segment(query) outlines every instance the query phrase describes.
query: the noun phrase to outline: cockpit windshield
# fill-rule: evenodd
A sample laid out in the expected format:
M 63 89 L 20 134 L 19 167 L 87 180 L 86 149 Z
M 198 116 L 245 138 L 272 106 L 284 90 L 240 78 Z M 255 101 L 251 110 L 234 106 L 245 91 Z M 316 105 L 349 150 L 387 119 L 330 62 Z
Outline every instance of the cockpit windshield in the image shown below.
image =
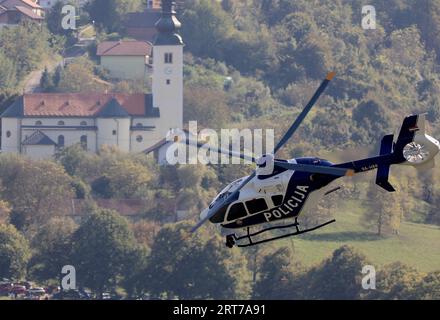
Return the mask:
M 215 203 L 219 200 L 223 199 L 224 198 L 230 194 L 235 191 L 236 187 L 242 182 L 244 178 L 239 178 L 241 179 L 238 179 L 226 186 L 216 197 L 211 203 L 209 207 L 210 208 L 212 208 Z

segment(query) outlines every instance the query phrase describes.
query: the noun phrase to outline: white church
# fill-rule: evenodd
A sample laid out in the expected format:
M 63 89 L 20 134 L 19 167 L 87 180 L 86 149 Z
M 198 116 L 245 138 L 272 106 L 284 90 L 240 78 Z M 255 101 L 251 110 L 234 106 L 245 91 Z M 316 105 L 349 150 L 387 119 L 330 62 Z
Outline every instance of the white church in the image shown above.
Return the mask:
M 98 152 L 103 145 L 115 147 L 124 152 L 141 152 L 153 146 L 163 139 L 169 130 L 183 127 L 183 40 L 177 32 L 181 25 L 175 16 L 172 0 L 162 0 L 162 16 L 156 25 L 158 33 L 153 44 L 152 63 L 152 94 L 86 93 L 40 93 L 24 94 L 0 115 L 1 121 L 1 153 L 21 153 L 35 159 L 51 158 L 58 149 L 75 144 L 81 144 L 88 152 Z

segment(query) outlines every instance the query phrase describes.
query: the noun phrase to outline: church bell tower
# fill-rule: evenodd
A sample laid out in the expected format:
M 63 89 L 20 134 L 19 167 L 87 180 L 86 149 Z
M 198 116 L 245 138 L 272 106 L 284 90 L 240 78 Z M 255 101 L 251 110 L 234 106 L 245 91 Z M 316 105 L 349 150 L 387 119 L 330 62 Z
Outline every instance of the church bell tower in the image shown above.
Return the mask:
M 153 73 L 152 84 L 153 106 L 160 109 L 160 125 L 159 132 L 161 136 L 165 137 L 169 129 L 183 128 L 183 42 L 181 36 L 177 33 L 182 24 L 176 18 L 176 13 L 174 9 L 175 1 L 169 0 L 162 0 L 162 16 L 156 24 L 156 28 L 158 33 L 153 43 Z

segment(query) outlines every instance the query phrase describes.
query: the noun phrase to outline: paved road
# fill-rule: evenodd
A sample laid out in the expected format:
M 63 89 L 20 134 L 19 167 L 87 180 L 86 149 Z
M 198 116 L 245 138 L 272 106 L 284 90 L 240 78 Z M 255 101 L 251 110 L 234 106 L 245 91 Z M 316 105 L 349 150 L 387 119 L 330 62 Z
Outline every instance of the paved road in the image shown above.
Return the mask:
M 77 50 L 73 50 L 64 56 L 62 60 L 58 62 L 56 61 L 51 61 L 47 63 L 41 69 L 34 71 L 30 73 L 25 81 L 24 90 L 25 93 L 35 93 L 43 91 L 40 87 L 40 81 L 45 68 L 47 68 L 49 72 L 53 72 L 59 65 L 63 65 L 63 60 L 69 58 L 73 58 L 78 57 L 84 54 L 86 50 L 86 45 L 95 40 L 93 38 L 84 38 L 79 41 L 74 48 Z
M 41 78 L 45 68 L 47 67 L 47 68 L 51 73 L 57 66 L 62 64 L 62 62 L 53 61 L 43 66 L 43 68 L 42 69 L 31 72 L 28 76 L 25 82 L 24 91 L 26 93 L 34 93 L 41 92 L 40 83 Z

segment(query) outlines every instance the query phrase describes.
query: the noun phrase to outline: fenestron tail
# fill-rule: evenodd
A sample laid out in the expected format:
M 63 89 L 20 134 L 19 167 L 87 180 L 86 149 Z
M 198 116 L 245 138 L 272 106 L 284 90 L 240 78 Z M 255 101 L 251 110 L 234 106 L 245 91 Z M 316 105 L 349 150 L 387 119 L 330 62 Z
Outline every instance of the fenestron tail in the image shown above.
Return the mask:
M 396 142 L 393 142 L 395 136 L 389 135 L 384 136 L 381 142 L 380 155 L 373 157 L 335 165 L 336 167 L 353 169 L 355 173 L 364 172 L 377 169 L 376 182 L 379 186 L 390 192 L 395 191 L 394 187 L 388 182 L 390 165 L 408 165 L 413 166 L 420 170 L 424 170 L 432 168 L 435 165 L 434 158 L 440 151 L 440 142 L 425 133 L 425 114 L 407 116 L 404 120 Z

